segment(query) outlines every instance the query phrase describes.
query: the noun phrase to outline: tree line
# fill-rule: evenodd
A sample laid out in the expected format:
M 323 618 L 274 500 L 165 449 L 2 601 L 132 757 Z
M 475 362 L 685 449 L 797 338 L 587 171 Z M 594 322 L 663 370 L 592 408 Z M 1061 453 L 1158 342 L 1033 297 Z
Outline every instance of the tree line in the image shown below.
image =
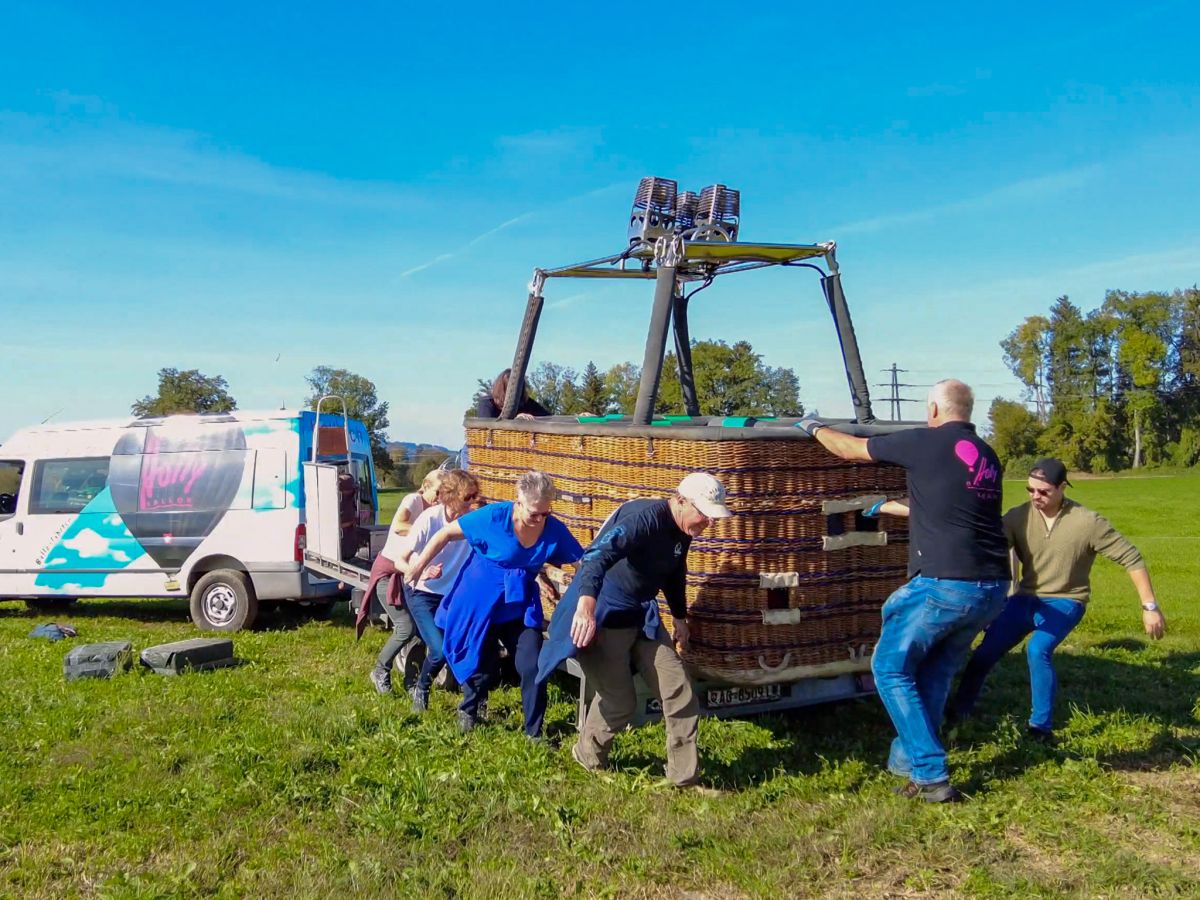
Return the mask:
M 708 416 L 743 416 L 756 415 L 799 416 L 805 412 L 799 397 L 799 381 L 793 369 L 766 366 L 748 341 L 738 341 L 732 344 L 721 341 L 692 341 L 691 350 L 695 385 L 700 414 Z M 631 362 L 618 363 L 602 373 L 591 360 L 580 370 L 552 362 L 541 362 L 526 374 L 526 386 L 531 396 L 552 414 L 632 414 L 636 402 L 642 368 Z M 676 354 L 672 351 L 666 354 L 655 410 L 657 414 L 684 413 L 684 404 Z M 480 394 L 490 392 L 491 378 L 478 381 Z
M 803 415 L 798 379 L 791 369 L 766 366 L 749 342 L 699 341 L 692 342 L 693 367 L 701 415 L 723 416 L 764 415 Z M 368 378 L 343 368 L 316 366 L 306 378 L 309 392 L 303 405 L 314 410 L 320 397 L 333 394 L 345 399 L 349 416 L 363 422 L 369 434 L 378 479 L 386 486 L 412 489 L 447 456 L 435 448 L 422 448 L 411 458 L 403 449 L 388 449 L 389 403 L 380 399 L 375 384 Z M 553 414 L 574 415 L 586 412 L 598 415 L 633 412 L 640 381 L 640 367 L 630 362 L 620 363 L 603 372 L 590 360 L 581 371 L 552 362 L 543 362 L 528 373 L 526 380 L 530 393 Z M 184 413 L 221 413 L 234 411 L 238 406 L 224 377 L 207 375 L 195 369 L 159 369 L 157 391 L 131 403 L 131 411 L 137 416 L 160 416 Z M 656 413 L 682 413 L 684 408 L 676 358 L 674 352 L 666 354 Z M 479 392 L 490 392 L 491 378 L 479 380 Z M 334 404 L 325 404 L 324 412 L 334 411 Z
M 1012 473 L 1022 474 L 1037 455 L 1059 456 L 1072 469 L 1098 473 L 1152 465 L 1192 466 L 1200 460 L 1200 289 L 1194 287 L 1166 292 L 1109 291 L 1100 306 L 1085 312 L 1066 296 L 1058 297 L 1047 314 L 1027 317 L 1000 343 L 1006 365 L 1025 387 L 1023 402 L 996 398 L 989 409 L 993 445 Z

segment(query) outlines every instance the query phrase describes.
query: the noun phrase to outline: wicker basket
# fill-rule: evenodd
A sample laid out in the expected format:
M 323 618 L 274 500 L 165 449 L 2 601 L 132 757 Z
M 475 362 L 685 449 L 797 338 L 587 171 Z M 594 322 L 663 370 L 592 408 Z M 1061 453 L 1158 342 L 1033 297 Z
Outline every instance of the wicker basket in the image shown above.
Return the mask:
M 685 474 L 706 470 L 724 482 L 734 517 L 715 522 L 690 548 L 687 587 L 692 640 L 682 657 L 695 675 L 735 684 L 760 684 L 867 669 L 880 626 L 880 605 L 906 577 L 907 534 L 902 520 L 886 519 L 886 537 L 874 530 L 883 526 L 854 512 L 827 512 L 827 503 L 871 495 L 904 496 L 905 472 L 895 466 L 847 462 L 834 457 L 796 428 L 732 429 L 705 427 L 638 428 L 616 424 L 565 427 L 559 419 L 506 422 L 472 419 L 467 422 L 468 465 L 491 500 L 514 499 L 514 481 L 529 469 L 543 470 L 553 478 L 560 493 L 553 511 L 586 547 L 611 513 L 628 499 L 669 496 Z M 671 617 L 660 601 L 664 620 L 671 628 Z

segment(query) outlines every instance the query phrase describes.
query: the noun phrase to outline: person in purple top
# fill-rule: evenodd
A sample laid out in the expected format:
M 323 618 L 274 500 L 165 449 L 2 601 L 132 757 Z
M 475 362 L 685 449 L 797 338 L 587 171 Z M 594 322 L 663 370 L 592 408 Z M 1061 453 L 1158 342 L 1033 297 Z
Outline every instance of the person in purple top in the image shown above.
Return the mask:
M 550 514 L 555 492 L 553 481 L 545 473 L 530 471 L 517 480 L 517 501 L 494 503 L 467 514 L 442 528 L 409 566 L 409 581 L 417 580 L 427 564 L 451 540 L 467 540 L 473 551 L 440 604 L 435 622 L 444 629 L 443 656 L 464 689 L 458 717 L 460 730 L 467 731 L 476 726 L 481 708 L 499 675 L 498 644 L 503 644 L 514 661 L 520 678 L 526 735 L 535 739 L 541 736 L 546 704 L 546 687 L 537 680 L 538 659 L 542 643 L 543 617 L 538 579 L 545 564 L 562 565 L 577 561 L 584 551 L 565 525 Z
M 946 756 L 939 732 L 952 680 L 963 663 L 974 639 L 1002 610 L 1010 581 L 1008 550 L 1001 519 L 1001 469 L 995 453 L 976 433 L 970 421 L 974 399 L 970 387 L 958 380 L 942 380 L 933 387 L 927 400 L 927 426 L 865 438 L 843 433 L 809 417 L 797 424 L 834 455 L 849 460 L 889 462 L 906 468 L 910 508 L 909 581 L 890 596 L 882 608 L 882 630 L 871 661 L 876 687 L 897 732 L 888 761 L 888 770 L 909 780 L 899 794 L 932 802 L 957 801 L 962 795 L 950 785 Z

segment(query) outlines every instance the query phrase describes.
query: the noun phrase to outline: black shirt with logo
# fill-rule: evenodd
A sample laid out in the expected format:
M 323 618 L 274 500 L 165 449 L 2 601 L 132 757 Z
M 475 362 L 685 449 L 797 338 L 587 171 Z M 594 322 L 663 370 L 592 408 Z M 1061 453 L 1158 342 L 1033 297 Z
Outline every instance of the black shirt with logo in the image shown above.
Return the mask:
M 919 428 L 870 437 L 867 448 L 872 460 L 897 464 L 906 468 L 910 504 L 910 525 L 909 575 L 958 580 L 1006 580 L 1010 578 L 1009 555 L 1001 518 L 1001 468 L 995 452 L 976 433 L 972 423 L 950 421 L 936 428 Z
M 643 499 L 626 502 L 613 513 L 582 558 L 576 577 L 581 595 L 598 597 L 597 622 L 602 627 L 620 628 L 641 626 L 645 618 L 644 607 L 662 591 L 673 616 L 680 619 L 686 616 L 686 557 L 692 539 L 677 526 L 666 499 Z

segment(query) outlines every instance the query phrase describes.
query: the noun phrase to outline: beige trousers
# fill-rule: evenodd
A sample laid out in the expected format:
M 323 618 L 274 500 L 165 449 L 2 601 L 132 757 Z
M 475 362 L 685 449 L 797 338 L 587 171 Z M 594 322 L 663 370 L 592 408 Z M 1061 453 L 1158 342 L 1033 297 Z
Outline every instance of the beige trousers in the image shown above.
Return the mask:
M 595 694 L 589 706 L 578 744 L 578 756 L 587 767 L 605 767 L 614 736 L 628 726 L 636 711 L 636 693 L 630 660 L 661 702 L 667 735 L 667 779 L 681 786 L 696 783 L 699 771 L 697 740 L 699 705 L 682 663 L 664 629 L 660 629 L 658 640 L 647 639 L 640 628 L 600 628 L 589 646 L 578 651 L 577 658 Z

